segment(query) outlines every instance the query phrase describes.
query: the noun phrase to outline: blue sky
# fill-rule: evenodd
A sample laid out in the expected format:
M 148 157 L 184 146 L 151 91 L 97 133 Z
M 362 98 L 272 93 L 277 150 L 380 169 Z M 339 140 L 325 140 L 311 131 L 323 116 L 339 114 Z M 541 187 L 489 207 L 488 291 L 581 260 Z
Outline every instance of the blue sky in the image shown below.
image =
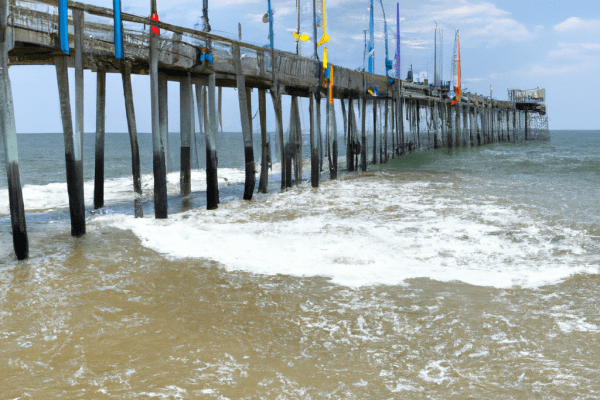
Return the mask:
M 600 6 L 590 1 L 532 1 L 425 0 L 400 2 L 402 75 L 403 79 L 411 63 L 416 74 L 433 74 L 433 54 L 435 21 L 444 31 L 444 78 L 449 79 L 455 29 L 460 29 L 463 84 L 470 92 L 488 95 L 492 84 L 494 98 L 507 99 L 507 88 L 546 88 L 550 129 L 600 129 L 597 98 L 600 67 Z M 61 125 L 55 72 L 53 66 L 43 67 L 14 67 L 10 69 L 18 132 L 61 132 Z M 368 1 L 328 0 L 328 32 L 332 39 L 328 45 L 330 62 L 350 68 L 363 67 L 364 30 L 368 28 Z M 237 38 L 238 22 L 242 24 L 244 41 L 260 45 L 268 44 L 268 25 L 260 21 L 267 8 L 267 0 L 209 0 L 209 18 L 214 33 L 233 38 Z M 291 33 L 296 27 L 295 0 L 271 0 L 274 11 L 275 46 L 281 50 L 295 51 L 295 43 Z M 191 27 L 200 21 L 202 0 L 157 0 L 161 21 Z M 126 124 L 120 75 L 110 74 L 107 80 L 107 132 L 126 132 Z M 145 76 L 136 76 L 133 81 L 137 123 L 139 132 L 150 132 L 149 79 Z M 95 74 L 85 72 L 85 132 L 95 132 Z M 231 131 L 240 130 L 236 92 L 226 88 L 224 98 L 225 105 L 224 130 Z M 381 7 L 376 2 L 376 72 L 383 74 L 385 53 Z M 394 57 L 396 42 L 396 1 L 383 0 L 388 22 L 390 58 Z M 171 131 L 179 131 L 179 96 L 177 83 L 170 83 L 169 88 L 170 113 L 169 126 Z M 148 15 L 150 1 L 123 0 L 124 11 L 141 15 Z M 311 35 L 312 2 L 301 0 L 302 31 Z M 88 0 L 83 2 L 112 8 L 112 0 Z M 309 41 L 302 49 L 303 55 L 312 56 L 312 46 Z

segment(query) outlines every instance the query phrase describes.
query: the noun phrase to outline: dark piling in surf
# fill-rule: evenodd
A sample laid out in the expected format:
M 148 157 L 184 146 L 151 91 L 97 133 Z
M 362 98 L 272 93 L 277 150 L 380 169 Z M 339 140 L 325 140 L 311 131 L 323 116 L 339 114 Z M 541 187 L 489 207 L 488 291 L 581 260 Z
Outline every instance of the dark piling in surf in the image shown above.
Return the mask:
M 258 193 L 267 193 L 268 181 L 268 173 L 270 153 L 270 145 L 267 136 L 266 104 L 266 90 L 261 88 L 258 92 L 259 104 L 259 113 L 261 132 L 261 171 L 258 189 Z
M 250 117 L 248 110 L 248 104 L 246 92 L 247 90 L 241 62 L 241 58 L 239 45 L 235 44 L 232 49 L 236 73 L 236 84 L 237 88 L 244 145 L 245 165 L 246 176 L 245 177 L 245 186 L 243 200 L 251 200 L 252 198 L 256 180 L 252 136 Z
M 373 102 L 373 164 L 377 164 L 378 163 L 377 152 L 377 117 L 378 103 L 378 99 L 374 97 Z
M 218 163 L 216 143 L 217 128 L 217 116 L 215 96 L 216 77 L 215 73 L 211 73 L 208 78 L 207 98 L 204 104 L 209 111 L 203 111 L 207 118 L 207 127 L 205 137 L 206 156 L 207 198 L 207 210 L 214 210 L 218 208 L 219 200 L 218 177 Z M 200 90 L 196 86 L 196 94 L 197 98 L 206 93 L 205 89 Z
M 315 94 L 311 94 L 309 99 L 310 131 L 311 167 L 311 186 L 316 189 L 319 185 L 320 169 L 319 148 L 317 143 L 316 132 L 317 117 L 315 108 L 316 96 Z
M 189 73 L 180 80 L 180 138 L 181 142 L 180 157 L 180 194 L 184 197 L 191 194 L 191 143 L 193 126 L 192 113 L 192 101 L 191 103 L 192 88 L 191 77 Z
M 57 76 L 58 89 L 60 98 L 61 118 L 63 127 L 65 151 L 65 156 L 68 192 L 71 223 L 71 232 L 72 236 L 80 236 L 86 233 L 85 218 L 84 192 L 83 187 L 83 173 L 82 154 L 81 150 L 82 144 L 79 136 L 74 134 L 72 120 L 69 90 L 68 72 L 67 59 L 67 55 L 56 55 L 54 59 Z
M 133 93 L 131 79 L 131 71 L 130 64 L 124 60 L 122 63 L 122 78 L 125 104 L 126 116 L 128 128 L 132 158 L 132 172 L 135 197 L 134 201 L 135 217 L 139 218 L 143 217 L 142 196 L 142 188 L 140 168 L 140 161 L 138 140 L 137 133 L 137 128 L 133 98 Z
M 361 117 L 361 131 L 362 135 L 361 146 L 361 154 L 360 152 L 361 157 L 360 161 L 361 165 L 361 171 L 367 171 L 367 149 L 368 143 L 367 145 L 366 128 L 366 116 L 367 102 L 365 98 L 362 98 Z
M 97 74 L 96 112 L 96 124 L 95 147 L 95 164 L 94 187 L 94 209 L 98 209 L 104 207 L 104 183 L 105 127 L 105 115 L 106 93 L 106 71 L 102 69 L 98 69 Z
M 150 36 L 150 71 L 152 134 L 153 150 L 154 199 L 155 218 L 160 219 L 167 218 L 168 214 L 166 167 L 165 144 L 161 130 L 161 124 L 166 125 L 167 106 L 166 79 L 159 79 L 158 63 L 159 55 L 158 41 L 159 36 L 151 31 Z M 152 0 L 151 7 L 151 15 L 157 14 L 156 0 Z M 159 87 L 159 81 L 165 82 Z
M 29 244 L 20 176 L 18 160 L 18 151 L 15 120 L 14 115 L 14 109 L 10 79 L 8 72 L 8 53 L 7 32 L 7 22 L 9 6 L 8 0 L 0 0 L 0 120 L 3 131 L 4 146 L 10 210 L 13 246 L 17 260 L 25 260 L 29 254 Z

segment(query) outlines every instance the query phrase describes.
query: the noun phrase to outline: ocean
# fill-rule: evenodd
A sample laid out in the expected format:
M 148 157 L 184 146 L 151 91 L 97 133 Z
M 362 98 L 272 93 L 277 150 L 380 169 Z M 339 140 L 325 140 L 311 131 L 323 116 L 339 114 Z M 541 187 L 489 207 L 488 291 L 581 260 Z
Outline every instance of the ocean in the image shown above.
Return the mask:
M 106 134 L 106 208 L 93 211 L 94 134 L 84 135 L 84 165 L 87 235 L 71 238 L 62 134 L 19 134 L 21 175 L 30 243 L 30 259 L 18 263 L 13 253 L 4 158 L 0 167 L 0 399 L 34 398 L 301 399 L 598 398 L 600 393 L 600 249 L 600 131 L 551 131 L 551 141 L 499 143 L 479 147 L 423 151 L 369 167 L 368 172 L 344 173 L 333 182 L 324 171 L 319 189 L 311 189 L 309 180 L 281 193 L 278 146 L 272 133 L 273 166 L 268 194 L 256 194 L 251 202 L 243 201 L 243 141 L 240 133 L 218 133 L 220 208 L 206 211 L 205 191 L 204 149 L 200 135 L 192 175 L 192 196 L 184 201 L 179 194 L 178 134 L 171 134 L 168 183 L 170 219 L 153 219 L 151 134 L 139 134 L 145 218 L 135 220 L 128 134 Z M 259 165 L 258 139 L 255 133 L 255 157 Z

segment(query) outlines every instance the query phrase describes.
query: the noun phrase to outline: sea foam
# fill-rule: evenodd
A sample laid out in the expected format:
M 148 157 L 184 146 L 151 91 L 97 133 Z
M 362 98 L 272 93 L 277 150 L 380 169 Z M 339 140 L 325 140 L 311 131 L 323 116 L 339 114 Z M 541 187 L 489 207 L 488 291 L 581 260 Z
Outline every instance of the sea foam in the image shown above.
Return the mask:
M 400 285 L 412 278 L 425 277 L 442 281 L 460 281 L 475 285 L 501 287 L 523 286 L 532 287 L 555 283 L 577 273 L 598 273 L 598 262 L 581 247 L 587 239 L 583 233 L 547 224 L 528 210 L 493 198 L 481 200 L 469 199 L 451 183 L 431 183 L 425 180 L 408 181 L 395 174 L 378 173 L 374 175 L 335 181 L 323 181 L 319 190 L 313 190 L 306 184 L 283 193 L 255 197 L 252 202 L 236 201 L 221 205 L 215 212 L 199 209 L 170 216 L 168 220 L 140 219 L 122 215 L 98 216 L 98 222 L 129 230 L 139 237 L 143 245 L 172 258 L 210 259 L 219 262 L 226 270 L 239 270 L 257 274 L 327 277 L 337 284 L 355 287 L 374 285 Z M 552 239 L 558 236 L 564 238 L 557 242 Z

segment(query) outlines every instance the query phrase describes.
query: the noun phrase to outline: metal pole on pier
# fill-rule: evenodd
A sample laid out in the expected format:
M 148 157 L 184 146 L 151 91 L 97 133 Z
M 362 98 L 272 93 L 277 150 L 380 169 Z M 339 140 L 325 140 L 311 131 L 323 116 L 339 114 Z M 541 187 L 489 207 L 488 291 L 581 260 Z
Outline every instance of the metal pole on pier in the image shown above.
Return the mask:
M 3 136 L 10 210 L 13 241 L 13 246 L 17 259 L 22 260 L 27 258 L 29 254 L 29 244 L 27 231 L 18 160 L 18 152 L 12 93 L 8 69 L 7 21 L 9 4 L 9 0 L 1 0 L 0 5 L 0 119 Z

